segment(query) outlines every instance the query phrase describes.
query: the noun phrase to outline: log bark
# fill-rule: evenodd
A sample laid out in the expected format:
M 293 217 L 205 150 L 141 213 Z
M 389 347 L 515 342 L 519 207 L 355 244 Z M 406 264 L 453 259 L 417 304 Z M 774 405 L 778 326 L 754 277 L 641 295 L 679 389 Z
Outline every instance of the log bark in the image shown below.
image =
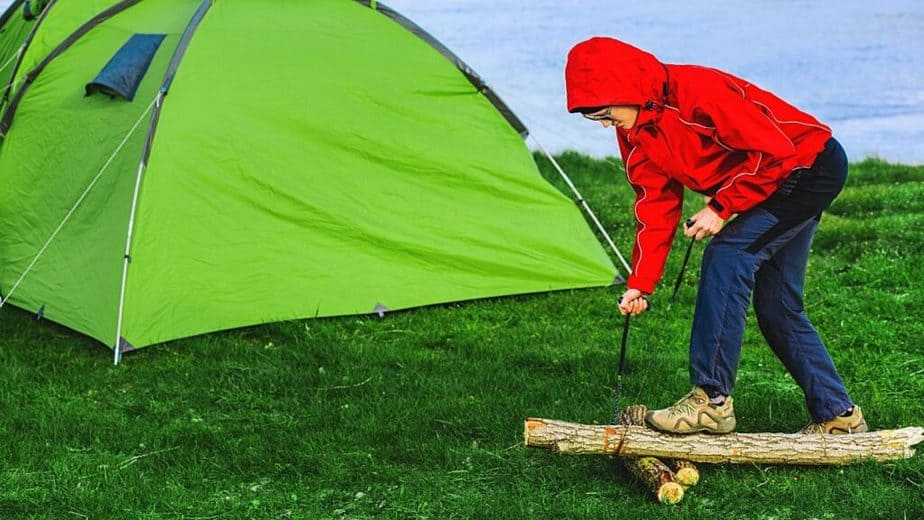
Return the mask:
M 913 446 L 924 441 L 924 428 L 917 427 L 844 435 L 761 433 L 733 433 L 722 435 L 679 435 L 663 433 L 638 426 L 600 425 L 586 425 L 531 417 L 525 421 L 525 444 L 529 447 L 544 448 L 567 454 L 593 454 L 677 458 L 706 463 L 741 463 L 815 465 L 842 465 L 866 461 L 887 461 L 913 457 L 915 452 Z
M 647 407 L 644 405 L 633 405 L 627 407 L 621 412 L 617 423 L 621 425 L 638 426 L 645 426 L 645 416 L 647 412 Z
M 620 457 L 628 472 L 648 487 L 652 491 L 659 502 L 669 504 L 677 504 L 683 499 L 684 489 L 672 470 L 660 460 L 654 457 Z M 628 406 L 619 416 L 619 424 L 639 426 L 644 425 L 644 418 L 647 408 L 642 405 Z

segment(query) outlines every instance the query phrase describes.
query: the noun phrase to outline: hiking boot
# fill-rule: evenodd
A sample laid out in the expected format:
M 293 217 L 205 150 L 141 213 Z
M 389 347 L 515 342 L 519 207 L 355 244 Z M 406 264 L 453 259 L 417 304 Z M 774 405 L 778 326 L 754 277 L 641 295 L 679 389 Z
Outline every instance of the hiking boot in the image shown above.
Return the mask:
M 870 431 L 859 406 L 854 405 L 852 413 L 848 416 L 838 416 L 831 420 L 821 423 L 817 423 L 811 422 L 800 430 L 799 433 L 806 434 L 841 434 L 860 433 Z
M 731 397 L 727 396 L 724 403 L 720 405 L 710 404 L 708 395 L 702 388 L 695 386 L 687 395 L 672 406 L 666 409 L 649 411 L 645 418 L 647 425 L 654 429 L 666 432 L 684 434 L 701 432 L 712 433 L 728 433 L 734 430 L 736 423 L 733 408 L 733 402 Z

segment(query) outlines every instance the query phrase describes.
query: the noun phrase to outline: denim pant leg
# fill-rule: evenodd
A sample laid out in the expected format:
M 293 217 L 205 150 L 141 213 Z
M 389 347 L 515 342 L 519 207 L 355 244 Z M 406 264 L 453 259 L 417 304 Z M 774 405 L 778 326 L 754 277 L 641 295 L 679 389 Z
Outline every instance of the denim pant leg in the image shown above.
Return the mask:
M 813 422 L 824 422 L 832 419 L 853 405 L 844 385 L 824 344 L 805 313 L 803 306 L 803 288 L 806 266 L 813 236 L 818 224 L 817 219 L 813 219 L 802 231 L 786 244 L 761 266 L 756 275 L 753 303 L 759 326 L 770 347 L 804 392 L 807 406 Z
M 731 395 L 734 388 L 747 312 L 755 282 L 756 273 L 762 264 L 809 225 L 814 225 L 812 219 L 801 222 L 779 234 L 767 243 L 768 232 L 779 222 L 778 217 L 758 206 L 732 220 L 706 247 L 703 257 L 690 344 L 690 376 L 692 384 L 716 389 L 726 395 Z M 755 251 L 753 246 L 760 242 L 760 248 Z

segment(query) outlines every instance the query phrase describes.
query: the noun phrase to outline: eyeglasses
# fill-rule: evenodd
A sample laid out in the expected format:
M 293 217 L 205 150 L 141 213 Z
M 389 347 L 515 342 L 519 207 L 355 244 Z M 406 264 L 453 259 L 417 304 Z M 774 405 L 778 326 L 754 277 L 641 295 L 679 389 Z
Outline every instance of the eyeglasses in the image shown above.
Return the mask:
M 584 118 L 593 121 L 614 121 L 609 108 L 596 112 L 592 113 L 586 113 L 582 114 Z

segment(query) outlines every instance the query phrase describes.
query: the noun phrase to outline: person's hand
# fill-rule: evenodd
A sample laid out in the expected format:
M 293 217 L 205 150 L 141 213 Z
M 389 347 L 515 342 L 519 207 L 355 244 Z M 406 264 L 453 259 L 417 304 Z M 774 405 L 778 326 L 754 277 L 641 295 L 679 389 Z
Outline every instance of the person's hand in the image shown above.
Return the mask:
M 619 310 L 622 315 L 630 314 L 634 316 L 646 311 L 649 307 L 649 306 L 644 294 L 640 291 L 635 289 L 629 289 L 624 292 L 619 301 Z
M 703 238 L 717 234 L 723 227 L 726 221 L 717 215 L 711 208 L 707 206 L 691 217 L 688 221 L 693 224 L 685 226 L 684 234 L 688 237 L 696 237 L 697 242 Z

